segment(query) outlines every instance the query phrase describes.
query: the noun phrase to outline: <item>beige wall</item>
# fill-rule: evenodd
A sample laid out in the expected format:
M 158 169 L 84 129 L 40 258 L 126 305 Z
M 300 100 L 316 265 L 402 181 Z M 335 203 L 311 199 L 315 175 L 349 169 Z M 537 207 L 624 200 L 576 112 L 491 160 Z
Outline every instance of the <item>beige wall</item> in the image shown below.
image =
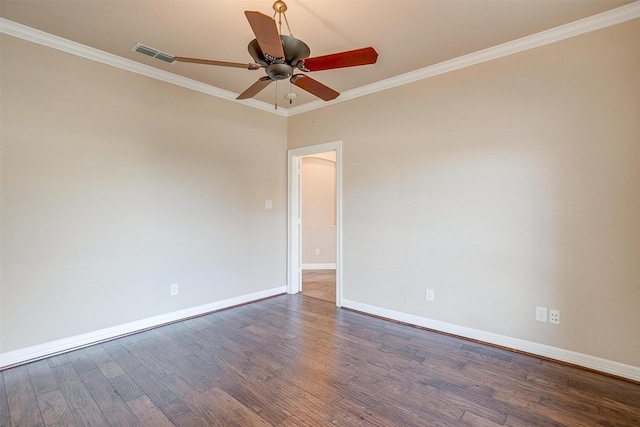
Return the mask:
M 640 366 L 640 147 L 640 53 L 637 48 L 640 26 L 639 20 L 287 119 L 1 35 L 1 177 L 0 353 L 283 285 L 285 280 L 286 140 L 290 148 L 343 140 L 344 298 L 377 306 Z M 562 325 L 554 326 L 533 321 L 536 304 L 562 311 Z M 435 289 L 435 302 L 424 303 L 424 288 Z M 180 283 L 180 295 L 169 296 L 170 283 Z M 274 201 L 274 210 L 263 209 L 266 198 Z
M 158 315 L 286 285 L 286 119 L 13 38 L 2 35 L 1 215 L 0 353 L 15 350 Z M 170 296 L 170 283 L 179 283 L 179 296 Z M 273 200 L 273 210 L 264 210 L 266 199 Z
M 323 153 L 303 157 L 301 161 L 302 165 L 302 263 L 304 268 L 306 264 L 336 264 L 336 163 L 335 152 Z M 316 255 L 316 249 L 320 249 L 320 254 Z
M 288 118 L 289 149 L 337 140 L 343 140 L 343 295 L 345 299 L 591 355 L 640 367 L 640 81 L 640 20 L 630 22 L 387 91 Z M 561 310 L 561 326 L 534 321 L 535 305 Z M 425 288 L 435 289 L 435 302 L 425 302 Z

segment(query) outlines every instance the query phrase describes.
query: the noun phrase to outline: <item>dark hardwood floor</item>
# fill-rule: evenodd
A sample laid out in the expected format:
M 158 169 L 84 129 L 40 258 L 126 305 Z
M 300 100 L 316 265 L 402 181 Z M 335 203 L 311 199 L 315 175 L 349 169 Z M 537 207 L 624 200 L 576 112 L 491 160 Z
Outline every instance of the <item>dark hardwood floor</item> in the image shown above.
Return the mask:
M 636 426 L 640 425 L 640 385 L 435 333 L 341 309 L 328 302 L 297 295 L 285 295 L 191 319 L 6 370 L 0 373 L 0 425 L 5 426 L 304 426 Z

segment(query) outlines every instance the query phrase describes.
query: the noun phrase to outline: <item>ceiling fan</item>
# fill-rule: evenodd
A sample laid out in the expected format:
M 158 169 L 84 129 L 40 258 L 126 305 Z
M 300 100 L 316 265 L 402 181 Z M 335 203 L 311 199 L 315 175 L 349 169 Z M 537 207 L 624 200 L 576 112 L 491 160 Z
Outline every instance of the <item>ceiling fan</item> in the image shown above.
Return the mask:
M 256 11 L 245 11 L 245 15 L 256 38 L 249 43 L 248 50 L 256 63 L 240 63 L 176 56 L 172 57 L 175 61 L 228 67 L 243 68 L 250 70 L 266 69 L 266 76 L 262 77 L 238 96 L 237 99 L 245 99 L 252 98 L 274 81 L 283 80 L 289 78 L 292 84 L 326 101 L 334 99 L 339 96 L 338 92 L 304 74 L 298 73 L 294 75 L 296 69 L 305 73 L 317 71 L 371 64 L 376 63 L 378 55 L 376 51 L 371 47 L 314 57 L 310 57 L 310 50 L 306 43 L 293 37 L 285 14 L 287 7 L 283 1 L 279 0 L 273 4 L 274 13 L 273 18 Z M 283 16 L 289 32 L 289 36 L 281 34 Z M 278 15 L 278 24 L 274 21 Z

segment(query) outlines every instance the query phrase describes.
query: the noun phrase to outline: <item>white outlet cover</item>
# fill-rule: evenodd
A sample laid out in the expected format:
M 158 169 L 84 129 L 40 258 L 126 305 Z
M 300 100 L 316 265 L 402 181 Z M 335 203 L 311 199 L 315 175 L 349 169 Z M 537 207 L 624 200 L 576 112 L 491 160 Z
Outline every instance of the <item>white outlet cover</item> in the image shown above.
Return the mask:
M 272 200 L 265 200 L 265 209 L 269 210 L 273 208 L 273 204 Z
M 537 321 L 543 322 L 547 322 L 547 307 L 536 306 L 536 312 L 535 317 Z
M 560 323 L 560 311 L 558 310 L 550 310 L 549 313 L 549 322 L 553 324 L 559 325 Z

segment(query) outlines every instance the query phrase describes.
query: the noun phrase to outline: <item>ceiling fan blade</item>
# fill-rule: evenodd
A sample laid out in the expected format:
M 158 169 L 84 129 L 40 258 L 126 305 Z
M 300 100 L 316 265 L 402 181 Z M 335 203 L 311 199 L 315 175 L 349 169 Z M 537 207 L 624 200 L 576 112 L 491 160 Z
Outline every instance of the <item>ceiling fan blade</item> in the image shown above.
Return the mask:
M 325 101 L 329 101 L 334 99 L 340 95 L 338 92 L 304 74 L 296 74 L 289 79 L 293 84 L 310 93 L 324 100 Z
M 269 16 L 259 12 L 249 11 L 244 11 L 247 18 L 258 43 L 267 62 L 283 62 L 285 56 L 282 44 L 275 21 Z
M 317 71 L 356 66 L 372 64 L 376 63 L 378 55 L 374 48 L 370 47 L 359 49 L 321 56 L 304 59 L 298 63 L 298 68 L 304 71 Z
M 269 76 L 265 76 L 261 78 L 242 93 L 235 99 L 239 100 L 252 98 L 269 85 L 273 81 Z
M 261 68 L 259 64 L 251 63 L 243 63 L 229 62 L 213 60 L 175 56 L 174 59 L 179 62 L 192 63 L 229 67 L 249 69 L 250 70 L 256 70 Z

